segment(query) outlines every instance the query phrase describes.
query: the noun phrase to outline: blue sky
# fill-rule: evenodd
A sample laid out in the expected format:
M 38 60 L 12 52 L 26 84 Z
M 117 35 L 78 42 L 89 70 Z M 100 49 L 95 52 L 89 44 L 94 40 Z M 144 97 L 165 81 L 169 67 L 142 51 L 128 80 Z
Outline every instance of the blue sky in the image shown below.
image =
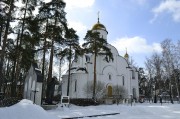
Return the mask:
M 154 51 L 161 52 L 160 44 L 162 41 L 168 38 L 173 40 L 175 43 L 180 37 L 180 0 L 64 0 L 67 4 L 66 8 L 68 24 L 75 29 L 80 37 L 81 44 L 88 29 L 89 31 L 97 21 L 97 16 L 98 10 L 100 13 L 100 22 L 105 25 L 108 32 L 108 42 L 116 47 L 120 55 L 124 56 L 126 51 L 126 47 L 129 54 L 139 67 L 144 66 L 144 62 L 146 58 L 150 56 Z

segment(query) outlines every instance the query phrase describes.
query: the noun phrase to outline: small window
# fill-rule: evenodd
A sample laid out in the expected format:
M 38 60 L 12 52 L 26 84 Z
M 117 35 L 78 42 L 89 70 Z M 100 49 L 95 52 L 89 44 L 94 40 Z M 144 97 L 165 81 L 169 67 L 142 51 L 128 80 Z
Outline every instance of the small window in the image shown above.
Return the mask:
M 89 55 L 85 55 L 86 61 L 86 62 L 90 62 L 90 56 Z
M 112 78 L 111 74 L 108 74 L 108 75 L 109 80 L 113 79 Z
M 76 93 L 77 87 L 77 80 L 75 80 L 74 92 L 75 91 Z
M 133 69 L 132 72 L 132 79 L 135 79 L 135 73 Z
M 123 87 L 125 84 L 125 79 L 123 75 L 122 77 L 122 81 Z

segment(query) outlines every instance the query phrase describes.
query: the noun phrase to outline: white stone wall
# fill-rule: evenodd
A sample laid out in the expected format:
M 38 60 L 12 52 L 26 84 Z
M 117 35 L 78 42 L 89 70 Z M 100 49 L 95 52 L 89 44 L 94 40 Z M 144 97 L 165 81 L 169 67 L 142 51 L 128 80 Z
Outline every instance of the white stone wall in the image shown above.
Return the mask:
M 97 58 L 96 67 L 97 81 L 99 80 L 105 83 L 106 89 L 108 85 L 118 85 L 123 86 L 123 82 L 122 77 L 124 77 L 124 87 L 127 91 L 127 98 L 130 98 L 130 94 L 134 93 L 132 91 L 133 87 L 134 88 L 136 89 L 136 93 L 137 99 L 139 95 L 138 80 L 138 75 L 135 68 L 130 67 L 128 63 L 124 57 L 120 56 L 116 48 L 113 46 L 109 44 L 108 45 L 108 46 L 113 54 L 114 59 L 113 63 L 112 61 L 108 63 L 109 62 L 104 61 L 104 56 L 98 56 Z M 71 74 L 70 90 L 70 98 L 87 98 L 87 94 L 84 93 L 84 87 L 87 83 L 87 81 L 93 81 L 94 63 L 94 56 L 88 54 L 89 57 L 90 55 L 90 62 L 87 63 L 86 61 L 86 57 L 85 56 L 79 57 L 77 62 L 73 62 L 72 65 L 72 67 L 86 67 L 88 73 L 82 72 L 73 72 L 72 76 Z M 63 77 L 62 94 L 65 95 L 67 94 L 67 72 Z M 103 30 L 97 30 L 106 40 L 107 38 L 107 32 Z M 135 71 L 135 79 L 132 80 L 132 70 Z M 76 91 L 74 91 L 75 85 L 74 86 L 76 80 L 77 82 L 77 87 Z M 109 74 L 111 74 L 111 79 L 109 79 Z
M 107 33 L 108 35 L 107 31 L 103 30 L 95 30 L 95 32 L 99 32 L 100 37 L 102 37 L 107 40 Z

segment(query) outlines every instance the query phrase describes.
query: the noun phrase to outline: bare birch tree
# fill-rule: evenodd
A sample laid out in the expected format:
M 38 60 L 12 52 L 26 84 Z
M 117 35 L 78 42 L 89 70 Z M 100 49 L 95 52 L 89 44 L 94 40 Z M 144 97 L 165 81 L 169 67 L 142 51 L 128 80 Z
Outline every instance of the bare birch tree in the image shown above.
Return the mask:
M 95 95 L 96 99 L 99 99 L 103 97 L 103 95 L 104 97 L 106 92 L 105 88 L 105 84 L 103 82 L 99 81 L 97 81 Z M 88 81 L 86 85 L 84 87 L 84 93 L 88 95 L 87 96 L 88 98 L 92 98 L 93 94 L 93 91 L 94 85 L 93 81 Z
M 179 95 L 179 90 L 177 82 L 176 71 L 176 69 L 180 68 L 178 66 L 179 63 L 177 55 L 178 54 L 177 50 L 178 51 L 177 47 L 173 44 L 171 40 L 167 39 L 165 40 L 161 43 L 161 46 L 163 50 L 162 52 L 163 56 L 163 63 L 165 68 L 168 75 L 169 81 L 169 88 L 171 101 L 173 104 L 172 90 L 172 86 L 174 86 L 175 86 L 177 90 L 175 91 L 177 91 L 178 99 L 180 102 Z M 173 84 L 172 80 L 174 79 L 174 85 Z

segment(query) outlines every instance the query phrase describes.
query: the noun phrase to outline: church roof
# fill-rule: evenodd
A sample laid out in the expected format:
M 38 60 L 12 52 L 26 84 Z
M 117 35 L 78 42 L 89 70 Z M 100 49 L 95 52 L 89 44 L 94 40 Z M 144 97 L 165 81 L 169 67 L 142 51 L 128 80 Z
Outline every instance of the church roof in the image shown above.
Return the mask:
M 106 30 L 106 27 L 98 21 L 98 23 L 94 24 L 92 28 L 92 30 Z
M 97 23 L 93 25 L 92 30 L 103 30 L 107 32 L 106 27 L 102 24 L 99 22 L 99 14 L 98 17 L 98 22 Z

